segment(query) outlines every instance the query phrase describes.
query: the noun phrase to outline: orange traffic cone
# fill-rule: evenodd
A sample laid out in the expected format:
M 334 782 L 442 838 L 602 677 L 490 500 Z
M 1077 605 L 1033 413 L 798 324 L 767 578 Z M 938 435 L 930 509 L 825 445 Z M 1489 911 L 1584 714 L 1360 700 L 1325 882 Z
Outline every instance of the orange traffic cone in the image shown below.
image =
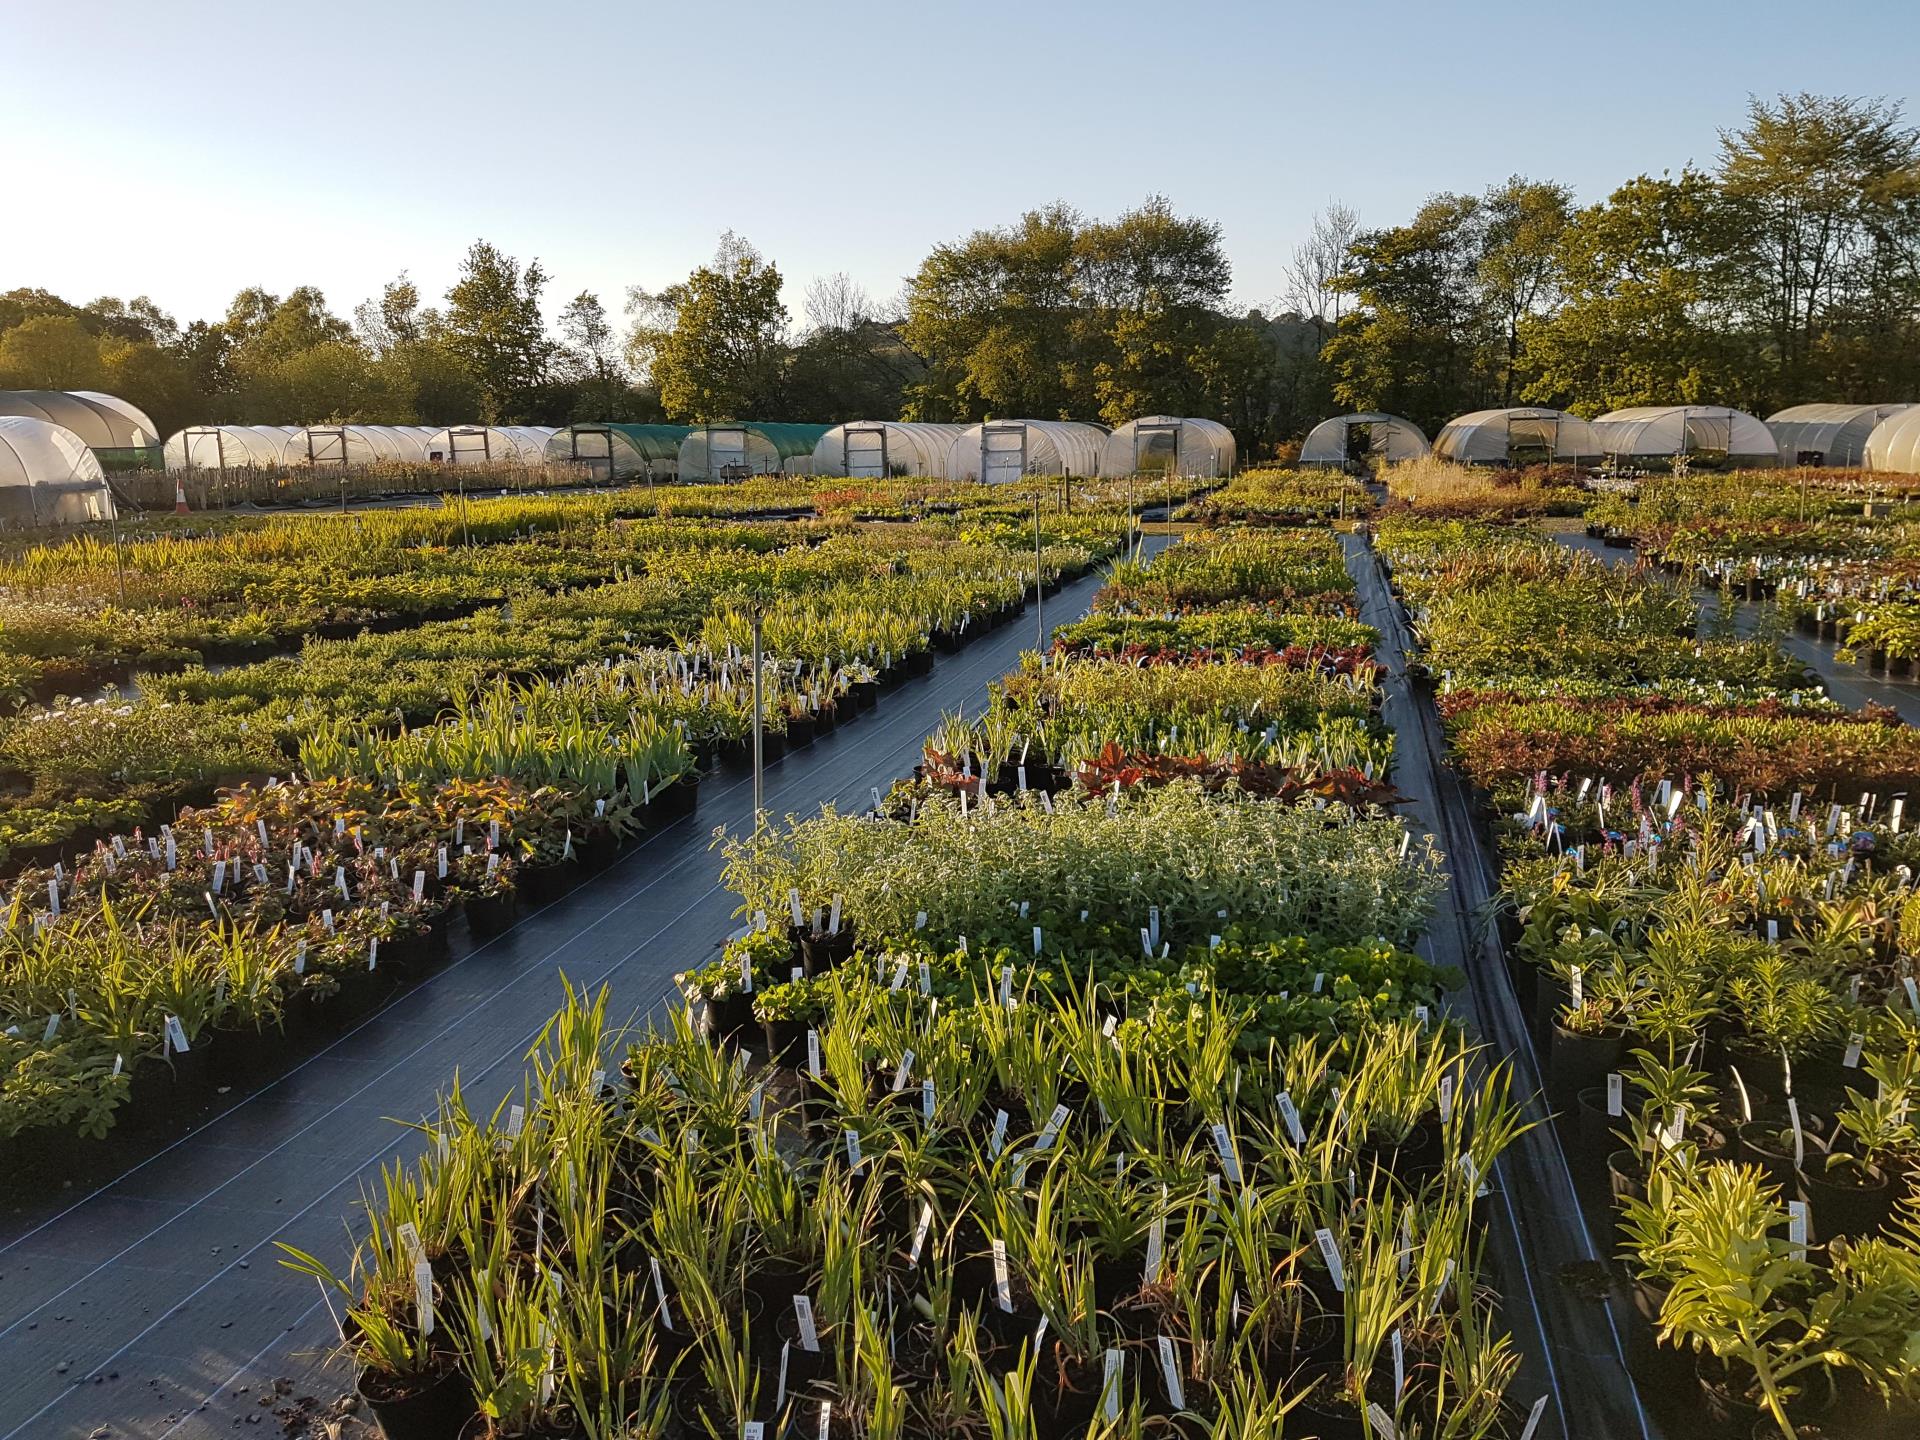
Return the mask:
M 185 515 L 190 513 L 185 493 L 183 480 L 176 477 L 176 490 L 175 511 L 176 515 Z

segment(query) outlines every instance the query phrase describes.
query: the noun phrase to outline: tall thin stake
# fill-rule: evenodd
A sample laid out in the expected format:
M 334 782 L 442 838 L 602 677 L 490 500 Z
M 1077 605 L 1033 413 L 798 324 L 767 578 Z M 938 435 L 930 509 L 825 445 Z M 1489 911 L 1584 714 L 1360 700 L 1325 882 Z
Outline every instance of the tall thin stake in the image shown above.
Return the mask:
M 1047 634 L 1044 615 L 1044 599 L 1042 567 L 1042 544 L 1040 510 L 1040 492 L 1037 486 L 1034 493 L 1035 603 L 1036 609 L 1037 649 L 1041 657 L 1041 664 L 1045 664 Z
M 753 656 L 753 721 L 752 744 L 754 830 L 757 836 L 764 822 L 763 785 L 763 751 L 762 606 L 755 604 L 751 612 Z

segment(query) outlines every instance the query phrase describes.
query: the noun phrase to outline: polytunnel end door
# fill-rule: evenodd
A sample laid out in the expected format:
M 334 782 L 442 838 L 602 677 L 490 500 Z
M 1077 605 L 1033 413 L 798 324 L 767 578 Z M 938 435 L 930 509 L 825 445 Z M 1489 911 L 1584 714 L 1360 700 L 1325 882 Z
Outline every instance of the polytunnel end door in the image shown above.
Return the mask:
M 886 432 L 880 428 L 847 429 L 843 435 L 845 473 L 848 478 L 876 479 L 888 477 L 888 449 Z
M 707 431 L 707 445 L 709 474 L 719 479 L 736 480 L 747 478 L 752 472 L 748 461 L 747 432 L 740 428 L 714 428 Z
M 1016 483 L 1025 477 L 1027 456 L 1027 436 L 1024 426 L 1001 429 L 986 428 L 981 431 L 981 481 L 991 484 Z
M 1507 460 L 1509 465 L 1519 468 L 1551 464 L 1556 453 L 1558 420 L 1535 417 L 1509 419 L 1508 429 Z
M 1690 415 L 1685 418 L 1684 453 L 1690 467 L 1701 469 L 1718 469 L 1726 467 L 1731 449 L 1732 416 Z
M 611 479 L 613 474 L 612 431 L 607 429 L 576 430 L 572 431 L 572 462 L 584 467 L 593 480 Z
M 1134 435 L 1134 473 L 1164 475 L 1172 473 L 1178 468 L 1180 425 L 1164 425 L 1137 426 Z

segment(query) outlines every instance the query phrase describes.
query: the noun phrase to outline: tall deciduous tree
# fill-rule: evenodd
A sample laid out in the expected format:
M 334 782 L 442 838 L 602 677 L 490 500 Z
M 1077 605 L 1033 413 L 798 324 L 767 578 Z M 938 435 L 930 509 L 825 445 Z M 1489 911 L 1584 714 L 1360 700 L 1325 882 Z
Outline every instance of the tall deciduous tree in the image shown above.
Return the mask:
M 519 422 L 531 394 L 546 380 L 555 347 L 546 333 L 541 312 L 541 294 L 549 278 L 537 259 L 524 266 L 486 241 L 474 241 L 463 260 L 459 276 L 449 290 L 439 338 L 452 355 L 458 359 L 479 387 L 481 418 L 489 424 Z
M 778 269 L 742 238 L 727 231 L 711 264 L 694 270 L 686 280 L 653 294 L 636 287 L 629 293 L 628 310 L 635 320 L 627 346 L 633 368 L 651 381 L 669 418 L 680 421 L 781 417 L 787 352 L 788 313 L 781 299 L 782 280 Z

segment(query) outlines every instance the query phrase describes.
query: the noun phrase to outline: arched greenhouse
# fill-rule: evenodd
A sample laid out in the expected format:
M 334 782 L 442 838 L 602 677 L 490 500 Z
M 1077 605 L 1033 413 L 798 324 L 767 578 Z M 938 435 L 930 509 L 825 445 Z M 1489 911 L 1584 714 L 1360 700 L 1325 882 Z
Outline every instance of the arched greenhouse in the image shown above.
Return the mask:
M 1870 435 L 1865 445 L 1865 468 L 1872 471 L 1920 474 L 1920 405 L 1905 408 L 1883 419 Z
M 1191 477 L 1225 477 L 1235 470 L 1236 446 L 1232 433 L 1224 424 L 1208 419 L 1155 415 L 1129 421 L 1104 438 L 1098 473 L 1108 476 L 1154 473 Z
M 1424 457 L 1432 449 L 1423 431 L 1410 420 L 1382 412 L 1362 412 L 1327 419 L 1315 427 L 1303 441 L 1298 464 L 1310 467 L 1361 467 L 1373 461 L 1395 464 Z
M 1786 408 L 1768 417 L 1765 423 L 1777 442 L 1781 464 L 1792 466 L 1805 465 L 1818 467 L 1859 468 L 1865 465 L 1869 439 L 1882 422 L 1911 406 L 1904 404 L 1809 404 Z
M 107 468 L 151 468 L 160 464 L 160 436 L 150 416 L 129 402 L 104 392 L 80 391 L 18 390 L 0 392 L 0 415 L 32 418 L 58 425 L 78 436 Z
M 1547 408 L 1511 407 L 1476 411 L 1451 420 L 1435 438 L 1432 449 L 1436 457 L 1459 465 L 1523 467 L 1533 465 L 1597 466 L 1603 452 L 1593 426 L 1576 414 Z
M 1779 446 L 1765 423 L 1750 414 L 1727 407 L 1693 406 L 1623 408 L 1599 416 L 1591 423 L 1606 463 L 1615 467 L 1641 468 L 1667 466 L 1683 456 L 1693 466 L 1708 469 L 1752 469 L 1778 466 Z
M 282 450 L 282 463 L 290 467 L 333 468 L 358 468 L 385 462 L 419 462 L 427 459 L 426 438 L 409 427 L 367 425 L 309 426 L 293 431 Z
M 584 465 L 595 478 L 671 480 L 677 476 L 680 446 L 692 429 L 682 425 L 607 423 L 570 425 L 555 432 L 546 443 L 546 462 Z
M 471 465 L 510 463 L 536 466 L 544 462 L 546 447 L 558 428 L 546 426 L 484 426 L 470 425 L 443 428 L 434 432 L 426 441 L 427 458 L 450 464 Z
M 766 422 L 716 423 L 693 428 L 681 443 L 678 458 L 678 478 L 683 481 L 732 480 L 760 474 L 804 474 L 809 472 L 815 448 L 829 427 L 825 425 Z
M 918 477 L 946 480 L 950 447 L 967 426 L 918 422 L 860 421 L 841 423 L 828 429 L 815 444 L 810 469 L 811 475 L 853 478 Z
M 277 469 L 283 465 L 283 456 L 291 436 L 299 427 L 220 425 L 187 428 L 170 437 L 164 445 L 164 467 L 169 472 L 200 470 Z
M 112 497 L 100 462 L 80 435 L 60 425 L 26 416 L 0 416 L 0 525 L 34 528 L 106 520 L 114 516 Z
M 967 427 L 949 446 L 948 480 L 976 480 L 988 483 L 1006 483 L 1034 474 L 1098 477 L 1107 433 L 1101 426 L 1079 422 L 1013 419 L 987 422 Z

